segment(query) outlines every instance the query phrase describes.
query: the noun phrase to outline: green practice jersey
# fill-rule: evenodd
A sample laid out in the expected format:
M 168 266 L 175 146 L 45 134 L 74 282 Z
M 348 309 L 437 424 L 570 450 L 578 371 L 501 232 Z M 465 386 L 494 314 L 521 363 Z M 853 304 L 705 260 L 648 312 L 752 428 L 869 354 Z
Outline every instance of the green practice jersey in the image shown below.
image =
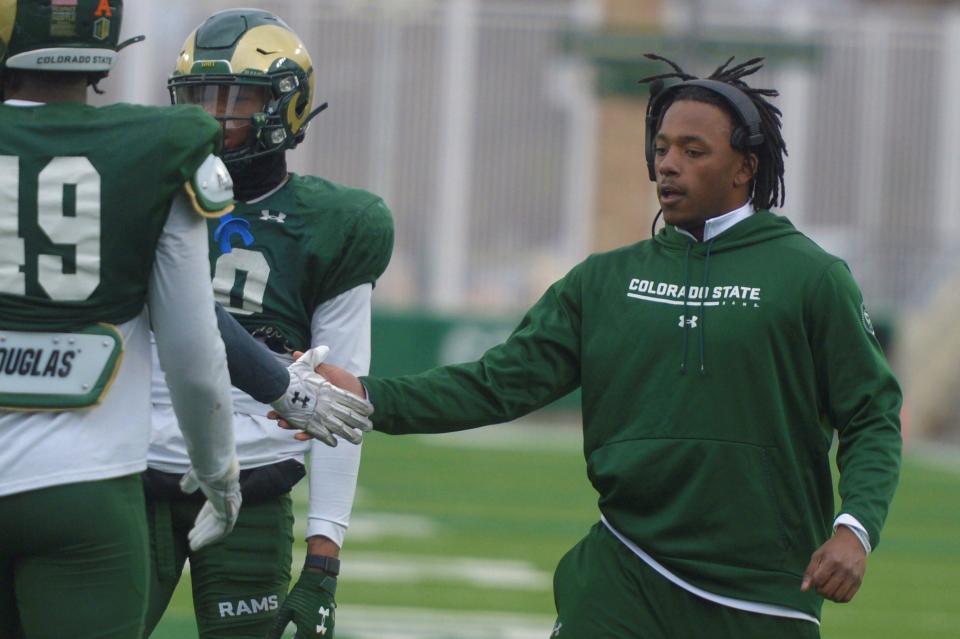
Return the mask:
M 72 102 L 29 107 L 0 106 L 0 329 L 65 330 L 96 322 L 122 323 L 136 316 L 144 308 L 155 249 L 175 194 L 184 185 L 207 156 L 218 149 L 222 129 L 198 107 L 148 107 L 120 104 L 98 108 Z
M 391 214 L 381 198 L 365 191 L 346 187 L 319 178 L 291 174 L 286 184 L 269 196 L 254 203 L 239 203 L 233 215 L 249 221 L 255 240 L 250 247 L 236 246 L 228 253 L 222 253 L 214 234 L 218 221 L 211 221 L 211 260 L 216 298 L 252 333 L 265 339 L 274 350 L 305 350 L 311 346 L 310 331 L 311 316 L 317 306 L 356 286 L 375 282 L 386 268 L 392 254 L 393 226 Z
M 867 531 L 875 548 L 899 477 L 901 392 L 876 339 L 861 294 L 846 265 L 800 234 L 787 219 L 760 210 L 708 242 L 697 242 L 669 225 L 653 239 L 588 258 L 546 292 L 506 342 L 487 351 L 478 361 L 394 378 L 362 378 L 374 407 L 374 428 L 387 433 L 444 432 L 512 420 L 582 387 L 583 446 L 589 478 L 599 495 L 599 508 L 611 526 L 678 578 L 713 595 L 785 607 L 818 618 L 822 600 L 815 591 L 800 592 L 801 578 L 813 552 L 828 539 L 835 516 L 829 454 L 834 430 L 838 436 L 840 512 L 855 517 Z

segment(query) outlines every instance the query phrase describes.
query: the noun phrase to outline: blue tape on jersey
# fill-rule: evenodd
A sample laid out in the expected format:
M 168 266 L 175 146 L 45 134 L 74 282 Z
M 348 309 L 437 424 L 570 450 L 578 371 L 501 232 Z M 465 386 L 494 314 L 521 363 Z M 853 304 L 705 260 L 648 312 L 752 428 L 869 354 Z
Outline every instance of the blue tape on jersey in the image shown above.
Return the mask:
M 214 240 L 219 243 L 219 246 L 222 253 L 230 253 L 232 250 L 232 239 L 234 235 L 239 235 L 244 245 L 249 247 L 255 239 L 250 231 L 250 222 L 242 218 L 237 218 L 230 214 L 226 214 L 220 218 L 220 222 L 214 232 Z

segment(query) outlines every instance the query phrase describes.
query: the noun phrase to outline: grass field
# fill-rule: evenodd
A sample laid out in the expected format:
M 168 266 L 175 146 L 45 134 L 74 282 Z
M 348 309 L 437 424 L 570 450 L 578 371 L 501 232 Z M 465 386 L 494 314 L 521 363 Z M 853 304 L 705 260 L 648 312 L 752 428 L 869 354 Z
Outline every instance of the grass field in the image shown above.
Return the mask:
M 343 554 L 343 576 L 338 591 L 337 639 L 547 639 L 553 620 L 551 577 L 556 560 L 598 519 L 594 495 L 586 479 L 578 431 L 572 427 L 551 428 L 529 423 L 522 426 L 503 426 L 455 435 L 393 438 L 377 434 L 368 435 L 353 522 Z M 851 605 L 826 604 L 821 635 L 827 639 L 954 639 L 960 636 L 960 457 L 906 456 L 902 481 L 880 548 L 870 560 L 864 587 Z M 153 639 L 184 639 L 196 636 L 189 596 L 189 583 L 185 578 Z M 295 492 L 300 529 L 307 499 L 304 485 Z M 303 563 L 301 543 L 293 563 Z

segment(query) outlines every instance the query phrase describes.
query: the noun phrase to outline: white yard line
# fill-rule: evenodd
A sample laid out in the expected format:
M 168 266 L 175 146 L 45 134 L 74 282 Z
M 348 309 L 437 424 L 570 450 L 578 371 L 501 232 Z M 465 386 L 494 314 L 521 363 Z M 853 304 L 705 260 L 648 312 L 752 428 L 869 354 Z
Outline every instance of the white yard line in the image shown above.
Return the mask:
M 439 534 L 440 527 L 434 518 L 416 515 L 395 513 L 368 512 L 354 514 L 351 518 L 348 536 L 349 541 L 369 541 L 388 538 L 404 538 L 423 539 L 435 537 Z
M 336 634 L 340 639 L 545 639 L 549 634 L 553 625 L 553 618 L 548 616 L 478 611 L 466 612 L 446 610 L 361 606 L 350 605 L 337 610 Z
M 547 452 L 567 451 L 578 452 L 582 451 L 582 433 L 579 419 L 575 420 L 568 416 L 562 418 L 558 417 L 556 422 L 546 421 L 541 415 L 536 418 L 526 418 L 512 422 L 464 431 L 439 435 L 426 435 L 418 436 L 423 443 L 437 447 L 491 450 L 505 450 Z
M 552 574 L 524 561 L 478 558 L 399 555 L 347 551 L 342 558 L 342 570 L 351 582 L 382 583 L 395 583 L 413 587 L 419 583 L 436 583 L 457 584 L 486 589 L 547 592 L 552 588 Z M 293 553 L 293 583 L 297 579 L 305 558 L 305 550 L 295 547 Z M 184 567 L 184 573 L 190 573 L 189 560 Z
M 532 591 L 549 591 L 552 586 L 552 573 L 540 569 L 527 561 L 464 557 L 447 557 L 358 552 L 347 549 L 342 557 L 342 570 L 351 582 L 414 584 L 425 582 L 459 584 L 480 588 Z M 305 553 L 303 549 L 295 547 L 293 555 L 294 572 L 303 564 Z
M 936 442 L 928 442 L 912 441 L 906 451 L 905 458 L 911 461 L 915 461 L 930 469 L 956 474 L 960 474 L 960 446 Z
M 352 553 L 346 552 L 343 558 L 343 574 L 349 574 L 351 581 L 389 583 L 439 582 L 468 584 L 475 587 L 535 591 L 549 591 L 552 583 L 552 575 L 526 561 L 463 557 L 446 557 L 399 555 L 360 552 Z

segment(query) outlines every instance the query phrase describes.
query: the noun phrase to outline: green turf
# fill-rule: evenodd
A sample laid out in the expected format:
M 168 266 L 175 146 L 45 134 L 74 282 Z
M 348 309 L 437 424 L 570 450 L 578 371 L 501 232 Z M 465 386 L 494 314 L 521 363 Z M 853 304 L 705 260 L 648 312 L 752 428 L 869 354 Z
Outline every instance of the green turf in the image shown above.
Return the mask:
M 351 626 L 351 606 L 363 606 L 365 610 L 395 607 L 530 614 L 541 623 L 548 623 L 554 612 L 548 578 L 558 559 L 597 518 L 594 495 L 587 482 L 577 437 L 565 430 L 556 445 L 527 447 L 531 439 L 517 439 L 518 451 L 482 445 L 470 446 L 464 436 L 450 436 L 455 445 L 437 446 L 423 437 L 389 437 L 373 433 L 366 440 L 355 515 L 358 520 L 379 514 L 417 516 L 430 523 L 434 533 L 421 538 L 384 531 L 380 537 L 361 536 L 348 538 L 344 554 L 344 574 L 338 595 L 338 628 Z M 900 489 L 880 547 L 870 560 L 864 587 L 851 605 L 825 605 L 822 635 L 827 639 L 946 639 L 960 636 L 960 507 L 960 471 L 938 470 L 917 457 L 907 457 Z M 527 588 L 480 586 L 458 577 L 427 577 L 419 581 L 377 581 L 367 576 L 350 579 L 350 564 L 383 556 L 393 559 L 473 558 L 495 561 L 516 560 L 547 581 Z M 182 639 L 196 636 L 190 613 L 189 584 L 184 579 L 154 639 Z M 301 527 L 305 508 L 305 489 L 301 485 L 294 494 Z M 450 639 L 479 636 L 447 631 L 422 637 Z M 377 633 L 356 635 L 338 630 L 337 639 L 373 639 Z M 551 431 L 536 429 L 540 437 L 552 437 Z
M 922 460 L 908 456 L 905 461 L 901 482 L 879 547 L 869 561 L 864 584 L 854 601 L 845 605 L 827 603 L 824 609 L 823 636 L 827 638 L 854 639 L 950 639 L 960 636 L 960 505 L 960 458 L 951 472 L 938 470 Z

